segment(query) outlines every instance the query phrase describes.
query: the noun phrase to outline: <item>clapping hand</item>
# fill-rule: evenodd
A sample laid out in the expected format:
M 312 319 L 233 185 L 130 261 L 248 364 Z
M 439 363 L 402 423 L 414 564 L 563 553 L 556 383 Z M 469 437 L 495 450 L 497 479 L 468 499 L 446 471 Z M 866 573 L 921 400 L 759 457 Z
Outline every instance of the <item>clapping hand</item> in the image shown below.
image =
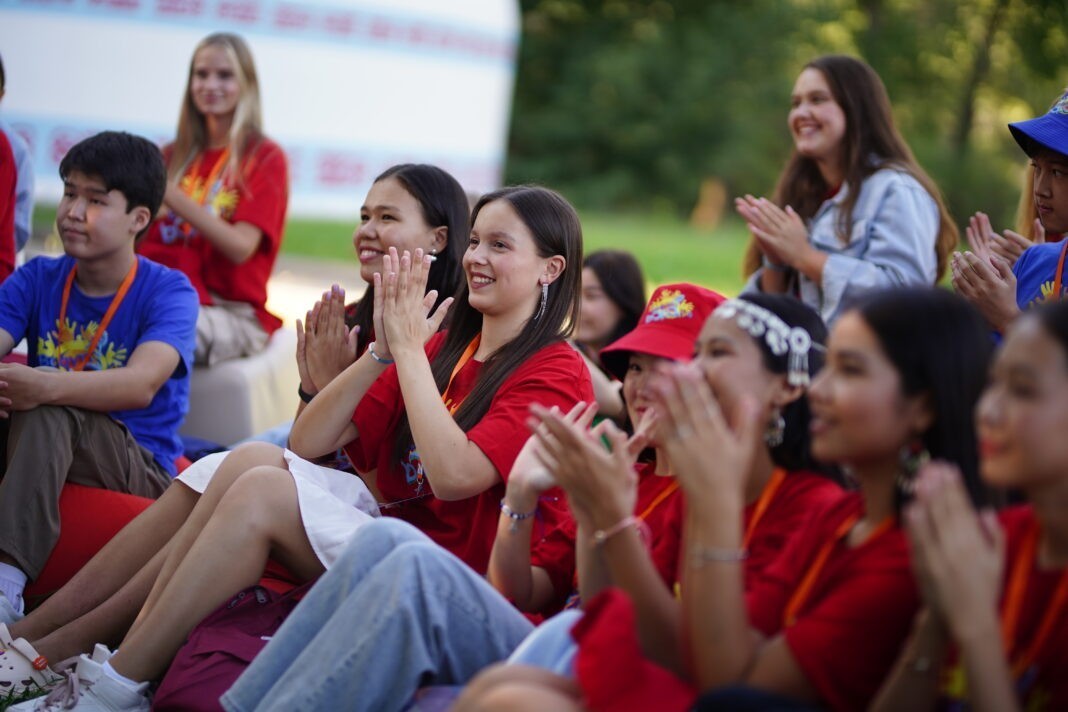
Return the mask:
M 696 504 L 709 498 L 718 498 L 725 494 L 743 496 L 747 477 L 758 448 L 763 446 L 759 406 L 752 397 L 742 396 L 736 425 L 731 426 L 699 368 L 693 364 L 675 364 L 669 372 L 658 377 L 652 388 L 659 413 L 659 421 L 655 431 L 657 442 L 666 450 L 674 472 L 689 500 Z
M 435 310 L 434 305 L 437 298 L 437 290 L 425 291 L 432 262 L 430 256 L 418 248 L 413 255 L 406 250 L 400 255 L 393 246 L 383 258 L 383 273 L 374 273 L 375 298 L 374 302 L 375 354 L 384 359 L 392 358 L 396 353 L 417 349 L 421 352 L 425 344 L 441 325 L 453 300 L 450 296 Z
M 324 293 L 322 298 L 308 311 L 304 322 L 298 319 L 296 323 L 297 339 L 296 357 L 303 390 L 314 395 L 356 360 L 359 326 L 348 329 L 345 323 L 345 291 L 336 284 L 329 291 Z
M 998 602 L 1001 592 L 1005 552 L 1004 535 L 992 510 L 976 513 L 969 500 L 959 473 L 954 466 L 937 462 L 926 465 L 917 476 L 916 496 L 903 513 L 912 552 L 912 564 L 928 607 L 941 618 L 958 640 L 962 640 L 973 626 L 996 626 Z
M 740 216 L 746 220 L 747 226 L 764 255 L 773 263 L 792 268 L 799 268 L 807 251 L 815 249 L 809 243 L 807 230 L 801 217 L 789 206 L 784 210 L 765 198 L 756 198 L 751 195 L 735 199 L 735 207 Z
M 1007 262 L 987 249 L 985 256 L 975 252 L 954 253 L 951 260 L 951 279 L 954 289 L 975 306 L 994 329 L 1002 333 L 1019 312 L 1016 302 L 1016 278 Z

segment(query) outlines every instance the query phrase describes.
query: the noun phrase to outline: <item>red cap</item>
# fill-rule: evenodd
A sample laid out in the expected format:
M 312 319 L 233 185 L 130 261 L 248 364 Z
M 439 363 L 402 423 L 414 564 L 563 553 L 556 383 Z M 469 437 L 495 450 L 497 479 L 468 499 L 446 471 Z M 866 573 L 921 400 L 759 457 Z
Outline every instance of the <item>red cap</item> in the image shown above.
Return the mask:
M 690 283 L 678 283 L 660 286 L 653 293 L 635 328 L 624 336 L 600 351 L 602 362 L 607 370 L 622 381 L 626 373 L 630 353 L 640 353 L 680 361 L 689 360 L 692 356 L 696 339 L 706 319 L 726 297 L 716 292 Z

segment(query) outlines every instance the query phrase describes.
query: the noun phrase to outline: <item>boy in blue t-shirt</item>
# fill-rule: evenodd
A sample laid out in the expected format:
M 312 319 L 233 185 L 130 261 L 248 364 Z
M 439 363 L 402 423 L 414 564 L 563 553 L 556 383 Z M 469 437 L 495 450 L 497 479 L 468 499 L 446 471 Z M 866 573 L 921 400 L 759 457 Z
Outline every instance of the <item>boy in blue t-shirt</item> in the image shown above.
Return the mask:
M 145 231 L 162 202 L 167 174 L 158 148 L 145 139 L 125 133 L 104 132 L 74 145 L 59 165 L 65 191 L 57 210 L 56 224 L 66 255 L 32 260 L 0 285 L 0 357 L 25 337 L 29 345 L 28 366 L 0 363 L 0 445 L 6 444 L 6 470 L 0 487 L 0 621 L 10 622 L 21 615 L 24 583 L 39 574 L 58 538 L 60 527 L 58 499 L 65 481 L 154 498 L 169 486 L 181 448 L 177 430 L 186 414 L 198 299 L 185 275 L 134 255 L 135 240 Z
M 1064 93 L 1045 115 L 1008 125 L 1013 137 L 1030 159 L 1033 173 L 1033 200 L 1044 237 L 1024 251 L 1011 267 L 1001 258 L 970 253 L 955 255 L 952 266 L 954 287 L 977 307 L 995 331 L 1002 333 L 1023 310 L 1044 302 L 1062 299 L 1068 291 L 1068 275 L 1064 275 L 1068 242 L 1060 238 L 1068 231 L 1068 93 Z

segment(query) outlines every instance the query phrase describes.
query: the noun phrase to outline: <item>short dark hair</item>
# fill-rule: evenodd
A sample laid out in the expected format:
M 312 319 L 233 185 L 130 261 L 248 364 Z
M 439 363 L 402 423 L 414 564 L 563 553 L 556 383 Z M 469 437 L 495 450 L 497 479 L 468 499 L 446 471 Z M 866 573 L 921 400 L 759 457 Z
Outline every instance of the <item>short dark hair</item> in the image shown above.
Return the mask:
M 923 445 L 932 458 L 948 461 L 959 467 L 965 484 L 975 504 L 985 503 L 988 495 L 978 476 L 978 449 L 974 418 L 974 411 L 985 384 L 993 348 L 988 329 L 979 313 L 962 297 L 938 287 L 913 287 L 881 290 L 870 294 L 855 309 L 875 335 L 881 347 L 900 377 L 902 391 L 905 396 L 926 395 L 935 418 L 930 428 L 921 435 Z M 899 506 L 907 499 L 907 493 L 898 488 Z
M 105 131 L 85 139 L 74 145 L 63 158 L 59 166 L 59 175 L 65 181 L 70 174 L 76 171 L 101 180 L 108 191 L 116 190 L 123 194 L 127 202 L 127 213 L 138 207 L 145 206 L 154 217 L 162 203 L 166 186 L 166 170 L 160 150 L 157 146 L 145 138 L 124 132 Z

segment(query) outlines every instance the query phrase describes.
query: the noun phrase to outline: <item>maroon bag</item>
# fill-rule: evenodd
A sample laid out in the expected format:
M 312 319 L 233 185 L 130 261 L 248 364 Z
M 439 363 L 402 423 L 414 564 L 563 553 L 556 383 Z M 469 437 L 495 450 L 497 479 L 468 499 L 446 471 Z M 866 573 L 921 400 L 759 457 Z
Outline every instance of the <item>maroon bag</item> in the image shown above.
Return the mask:
M 244 589 L 209 615 L 192 630 L 186 642 L 179 650 L 153 698 L 152 709 L 159 712 L 220 712 L 219 697 L 228 690 L 266 644 L 314 582 L 308 582 L 282 595 L 258 585 Z

